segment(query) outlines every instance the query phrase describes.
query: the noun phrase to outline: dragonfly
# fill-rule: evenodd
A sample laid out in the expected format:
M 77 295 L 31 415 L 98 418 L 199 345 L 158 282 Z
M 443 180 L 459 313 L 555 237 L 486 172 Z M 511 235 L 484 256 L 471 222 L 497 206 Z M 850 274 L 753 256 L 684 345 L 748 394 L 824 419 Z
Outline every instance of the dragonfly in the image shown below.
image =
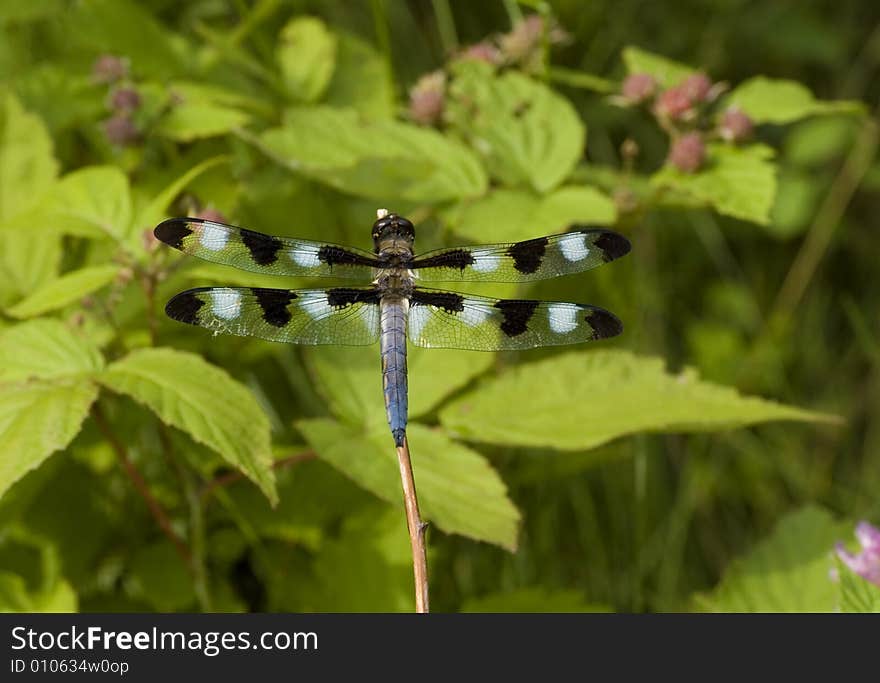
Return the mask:
M 207 261 L 267 275 L 322 277 L 361 280 L 362 285 L 311 289 L 280 289 L 256 287 L 201 287 L 182 291 L 169 300 L 164 311 L 171 319 L 217 332 L 280 342 L 309 345 L 370 345 L 379 341 L 386 415 L 396 447 L 404 446 L 407 422 L 407 340 L 419 347 L 498 351 L 572 344 L 614 337 L 622 332 L 622 322 L 608 310 L 586 304 L 519 299 L 496 299 L 421 286 L 433 282 L 531 282 L 585 271 L 621 257 L 631 251 L 630 241 L 615 231 L 576 225 L 565 233 L 510 243 L 441 248 L 416 255 L 414 251 L 415 228 L 409 219 L 380 208 L 372 228 L 373 252 L 348 246 L 266 234 L 210 220 L 188 217 L 166 219 L 155 228 L 154 235 L 166 245 Z

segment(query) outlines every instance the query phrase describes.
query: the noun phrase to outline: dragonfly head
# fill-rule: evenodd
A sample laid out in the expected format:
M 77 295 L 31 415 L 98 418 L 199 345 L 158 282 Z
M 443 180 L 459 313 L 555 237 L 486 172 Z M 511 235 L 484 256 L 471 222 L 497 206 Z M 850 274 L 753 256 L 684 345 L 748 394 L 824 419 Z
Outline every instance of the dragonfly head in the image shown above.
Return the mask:
M 393 213 L 388 213 L 377 220 L 374 224 L 372 230 L 375 253 L 399 253 L 404 251 L 411 252 L 415 234 L 414 226 L 409 220 Z

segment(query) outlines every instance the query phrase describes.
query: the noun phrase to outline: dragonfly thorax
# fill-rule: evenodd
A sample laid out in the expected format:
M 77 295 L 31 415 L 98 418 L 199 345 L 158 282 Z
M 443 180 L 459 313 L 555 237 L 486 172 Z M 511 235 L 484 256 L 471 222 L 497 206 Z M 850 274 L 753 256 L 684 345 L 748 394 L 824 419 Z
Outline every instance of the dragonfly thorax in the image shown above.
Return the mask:
M 414 226 L 409 220 L 393 213 L 389 213 L 376 221 L 373 226 L 372 233 L 375 254 L 382 256 L 389 257 L 396 255 L 403 257 L 412 255 L 412 251 L 415 234 Z

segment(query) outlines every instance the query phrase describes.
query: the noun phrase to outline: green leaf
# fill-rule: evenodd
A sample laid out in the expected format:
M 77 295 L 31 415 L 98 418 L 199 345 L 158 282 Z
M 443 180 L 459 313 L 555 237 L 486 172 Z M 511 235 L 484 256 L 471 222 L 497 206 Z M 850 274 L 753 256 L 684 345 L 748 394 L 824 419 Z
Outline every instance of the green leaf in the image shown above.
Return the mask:
M 31 379 L 53 379 L 88 376 L 101 371 L 104 361 L 99 351 L 91 340 L 80 335 L 60 321 L 47 319 L 30 321 L 11 326 L 0 332 L 0 382 L 7 382 Z
M 266 131 L 260 138 L 262 149 L 286 167 L 348 193 L 373 199 L 436 202 L 483 194 L 487 181 L 483 169 L 478 160 L 467 148 L 435 131 L 395 121 L 368 121 L 359 117 L 356 111 L 324 107 L 293 109 L 287 114 L 285 126 Z
M 591 448 L 621 436 L 643 431 L 670 432 L 702 431 L 734 428 L 772 420 L 833 421 L 832 417 L 760 399 L 740 396 L 734 389 L 700 381 L 695 372 L 689 369 L 677 375 L 668 374 L 661 359 L 639 357 L 624 351 L 574 351 L 543 360 L 514 367 L 447 404 L 440 412 L 441 424 L 466 439 L 520 447 L 545 446 L 565 450 L 579 450 Z
M 552 590 L 541 587 L 529 587 L 506 592 L 498 592 L 476 598 L 470 598 L 462 605 L 461 612 L 472 613 L 562 613 L 607 612 L 612 611 L 609 607 L 588 603 L 581 592 L 577 590 Z
M 306 103 L 312 103 L 321 98 L 329 83 L 334 71 L 337 48 L 337 39 L 327 28 L 322 20 L 311 17 L 297 17 L 289 21 L 281 31 L 277 51 L 277 58 L 287 90 L 295 100 Z
M 66 175 L 52 191 L 49 209 L 54 222 L 53 227 L 64 233 L 87 237 L 99 237 L 110 236 L 118 240 L 127 232 L 131 221 L 132 205 L 128 177 L 116 166 L 88 166 Z
M 305 355 L 308 366 L 317 380 L 319 391 L 327 397 L 331 412 L 350 423 L 367 427 L 380 426 L 386 423 L 382 384 L 380 360 L 376 349 L 359 347 L 307 348 Z M 411 418 L 426 414 L 446 397 L 486 370 L 494 361 L 494 355 L 463 351 L 427 349 L 409 347 L 408 352 L 409 411 Z
M 521 190 L 497 189 L 465 206 L 451 224 L 454 232 L 476 242 L 503 242 L 524 240 L 563 230 L 574 223 L 584 223 L 598 225 L 609 225 L 614 223 L 617 217 L 615 205 L 612 200 L 595 188 L 583 185 L 562 187 L 543 197 Z
M 695 173 L 685 173 L 668 165 L 653 175 L 652 182 L 657 186 L 670 188 L 702 203 L 709 205 L 722 214 L 764 225 L 768 225 L 777 189 L 776 164 L 772 161 L 773 149 L 757 144 L 744 147 L 735 147 L 725 144 L 715 143 L 707 146 L 707 161 L 704 169 Z M 674 197 L 663 200 L 675 203 Z
M 856 574 L 836 558 L 837 574 L 839 578 L 840 604 L 840 611 L 844 613 L 880 613 L 880 587 Z
M 826 101 L 817 100 L 807 88 L 798 82 L 757 76 L 742 83 L 728 95 L 725 101 L 726 106 L 735 106 L 741 109 L 757 124 L 767 123 L 782 124 L 789 123 L 809 116 L 840 113 L 865 114 L 864 103 L 848 100 Z
M 243 126 L 249 121 L 249 115 L 235 108 L 208 102 L 191 102 L 187 101 L 172 107 L 160 121 L 156 129 L 157 134 L 179 142 L 191 142 L 195 140 L 226 134 Z
M 3 456 L 0 460 L 0 495 L 28 472 L 36 468 L 55 452 L 66 447 L 80 430 L 82 423 L 98 393 L 97 386 L 85 379 L 43 383 L 0 384 L 0 452 Z
M 779 179 L 779 187 L 771 214 L 771 220 L 765 228 L 768 232 L 782 238 L 789 238 L 802 233 L 813 219 L 824 188 L 824 181 L 788 166 L 784 167 Z
M 193 354 L 164 348 L 150 348 L 135 351 L 113 364 L 97 379 L 113 391 L 127 395 L 150 408 L 165 422 L 189 434 L 194 440 L 215 450 L 229 463 L 255 482 L 273 503 L 277 502 L 273 473 L 268 419 L 249 390 L 222 370 Z
M 460 133 L 484 158 L 491 176 L 508 185 L 527 185 L 542 193 L 551 190 L 569 176 L 578 160 L 583 156 L 586 138 L 586 129 L 570 102 L 546 86 L 514 70 L 497 76 L 484 65 L 473 62 L 463 62 L 449 89 L 446 116 L 453 129 Z
M 0 224 L 7 222 L 16 215 L 34 206 L 43 194 L 54 182 L 58 169 L 58 164 L 53 155 L 52 141 L 42 121 L 36 116 L 26 112 L 14 96 L 7 94 L 0 110 Z
M 43 612 L 52 613 L 73 613 L 78 611 L 78 600 L 75 590 L 68 581 L 60 579 L 47 588 L 35 592 L 29 590 L 24 578 L 11 572 L 0 571 L 0 612 L 37 613 Z
M 39 238 L 34 237 L 22 238 L 28 233 L 12 230 L 0 231 L 0 305 L 8 305 L 28 295 L 48 282 L 56 278 L 60 265 L 62 254 L 62 235 L 47 231 L 39 234 Z
M 413 470 L 422 513 L 443 531 L 493 543 L 513 551 L 516 547 L 517 526 L 520 518 L 519 512 L 507 496 L 505 485 L 490 464 L 478 453 L 450 440 L 441 433 L 417 424 L 410 424 L 408 430 Z M 402 490 L 395 449 L 387 427 L 366 433 L 329 419 L 310 419 L 297 422 L 297 426 L 320 457 L 338 469 L 364 488 L 400 508 L 402 515 Z
M 731 564 L 719 585 L 710 594 L 697 597 L 697 602 L 704 610 L 720 612 L 831 612 L 835 607 L 837 588 L 830 578 L 830 571 L 833 565 L 830 554 L 834 543 L 850 530 L 848 524 L 835 521 L 827 511 L 818 507 L 809 506 L 783 517 L 769 537 L 757 544 L 747 556 Z
M 551 67 L 549 70 L 549 77 L 552 82 L 559 83 L 570 87 L 582 89 L 600 93 L 610 93 L 615 91 L 618 87 L 616 83 L 607 79 L 586 72 L 560 67 Z
M 172 182 L 159 193 L 148 205 L 138 212 L 133 222 L 133 237 L 138 240 L 137 229 L 151 229 L 165 217 L 165 213 L 168 207 L 181 192 L 193 181 L 207 171 L 229 160 L 226 155 L 219 155 L 205 160 L 190 169 Z
M 338 36 L 336 67 L 323 98 L 323 102 L 334 107 L 351 107 L 370 119 L 393 118 L 395 111 L 394 86 L 389 67 L 384 57 L 368 43 L 355 36 L 342 32 Z
M 696 72 L 694 68 L 659 55 L 654 54 L 633 46 L 629 46 L 623 49 L 622 58 L 628 74 L 642 73 L 651 75 L 665 89 L 676 85 L 692 74 Z
M 19 318 L 29 318 L 67 306 L 98 290 L 113 281 L 120 269 L 119 265 L 89 267 L 74 271 L 48 283 L 14 306 L 6 310 L 9 315 Z

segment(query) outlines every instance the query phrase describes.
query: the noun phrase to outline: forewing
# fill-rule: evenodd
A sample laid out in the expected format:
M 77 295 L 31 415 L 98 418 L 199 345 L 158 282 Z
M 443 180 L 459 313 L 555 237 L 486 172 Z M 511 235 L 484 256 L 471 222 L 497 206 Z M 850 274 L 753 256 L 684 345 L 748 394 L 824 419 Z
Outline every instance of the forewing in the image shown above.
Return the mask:
M 616 336 L 622 332 L 622 324 L 613 314 L 598 307 L 573 303 L 498 299 L 462 295 L 454 292 L 417 288 L 411 298 L 408 321 L 408 336 L 414 345 L 431 348 L 450 348 L 487 351 L 528 349 L 537 347 L 573 344 Z
M 187 290 L 176 295 L 166 305 L 166 314 L 174 320 L 207 328 L 217 333 L 256 337 L 272 341 L 311 345 L 335 344 L 346 345 L 368 345 L 377 341 L 379 334 L 379 291 L 373 288 L 342 288 L 291 290 L 259 288 L 206 287 Z
M 613 231 L 601 229 L 579 229 L 571 232 L 513 243 L 439 249 L 418 256 L 410 266 L 420 281 L 470 281 L 521 282 L 539 280 L 585 271 L 621 257 L 630 251 L 631 245 L 625 237 Z
M 374 255 L 362 250 L 328 243 L 273 236 L 217 222 L 195 218 L 172 218 L 161 223 L 153 230 L 157 239 L 185 253 L 213 262 L 233 266 L 244 270 L 273 275 L 371 279 L 372 269 L 380 266 Z

